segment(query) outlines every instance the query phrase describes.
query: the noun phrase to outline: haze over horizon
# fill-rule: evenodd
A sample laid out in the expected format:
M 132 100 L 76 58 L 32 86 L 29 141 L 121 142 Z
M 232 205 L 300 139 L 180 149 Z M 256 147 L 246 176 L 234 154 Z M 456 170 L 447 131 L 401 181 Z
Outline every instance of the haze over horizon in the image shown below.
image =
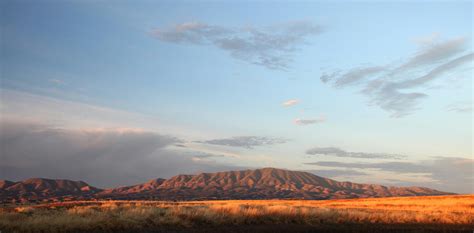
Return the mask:
M 174 175 L 271 167 L 309 172 L 340 181 L 401 186 L 422 186 L 455 193 L 474 193 L 474 161 L 472 151 L 473 28 L 472 1 L 410 3 L 401 1 L 383 2 L 244 2 L 127 1 L 113 2 L 48 0 L 41 1 L 1 1 L 0 158 L 0 179 L 17 180 L 35 177 L 83 180 L 92 185 L 104 188 L 136 184 L 154 178 L 168 178 Z

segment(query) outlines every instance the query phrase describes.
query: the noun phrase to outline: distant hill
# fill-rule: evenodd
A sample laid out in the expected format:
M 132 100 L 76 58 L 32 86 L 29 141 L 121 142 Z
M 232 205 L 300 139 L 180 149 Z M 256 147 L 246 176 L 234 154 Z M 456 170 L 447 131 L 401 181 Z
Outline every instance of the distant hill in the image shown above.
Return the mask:
M 5 180 L 0 180 L 0 199 L 14 199 L 18 200 L 23 199 L 29 200 L 48 199 L 70 196 L 71 198 L 76 199 L 79 197 L 84 198 L 89 198 L 103 190 L 92 186 L 82 181 L 75 181 L 59 179 L 31 178 L 22 181 L 16 182 Z
M 391 187 L 369 184 L 361 184 L 349 182 L 340 182 L 305 172 L 271 168 L 261 168 L 263 169 L 209 173 L 203 173 L 195 175 L 179 175 L 166 179 L 154 179 L 142 184 L 102 190 L 91 186 L 81 181 L 38 179 L 30 179 L 18 182 L 6 181 L 0 181 L 0 197 L 17 199 L 22 198 L 44 199 L 68 196 L 79 199 L 97 198 L 114 199 L 148 199 L 171 200 L 196 200 L 219 199 L 329 199 L 375 197 L 444 195 L 453 194 L 422 187 Z

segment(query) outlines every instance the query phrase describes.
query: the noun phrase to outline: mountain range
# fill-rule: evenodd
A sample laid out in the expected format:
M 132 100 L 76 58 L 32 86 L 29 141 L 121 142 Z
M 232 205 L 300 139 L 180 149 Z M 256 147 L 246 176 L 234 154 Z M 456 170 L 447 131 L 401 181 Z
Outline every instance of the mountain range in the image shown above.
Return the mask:
M 393 187 L 371 184 L 363 184 L 348 182 L 341 182 L 315 175 L 307 172 L 270 168 L 251 170 L 231 171 L 212 173 L 202 173 L 194 175 L 179 175 L 166 179 L 157 178 L 141 184 L 108 189 L 102 189 L 91 186 L 82 181 L 76 181 L 55 179 L 33 178 L 16 182 L 4 180 L 0 180 L 0 198 L 2 202 L 42 200 L 77 200 L 100 199 L 157 200 L 201 200 L 224 199 L 332 199 L 378 197 L 411 196 L 444 195 L 453 194 L 423 187 Z

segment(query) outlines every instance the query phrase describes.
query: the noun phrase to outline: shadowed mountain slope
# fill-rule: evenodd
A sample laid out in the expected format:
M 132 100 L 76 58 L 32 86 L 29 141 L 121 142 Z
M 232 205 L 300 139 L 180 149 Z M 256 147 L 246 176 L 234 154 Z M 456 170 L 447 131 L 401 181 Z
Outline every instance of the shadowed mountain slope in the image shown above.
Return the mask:
M 0 198 L 3 199 L 45 199 L 62 197 L 67 196 L 71 196 L 75 199 L 79 197 L 84 198 L 89 197 L 103 190 L 92 186 L 82 181 L 75 181 L 59 179 L 32 178 L 17 182 L 5 180 L 0 180 Z

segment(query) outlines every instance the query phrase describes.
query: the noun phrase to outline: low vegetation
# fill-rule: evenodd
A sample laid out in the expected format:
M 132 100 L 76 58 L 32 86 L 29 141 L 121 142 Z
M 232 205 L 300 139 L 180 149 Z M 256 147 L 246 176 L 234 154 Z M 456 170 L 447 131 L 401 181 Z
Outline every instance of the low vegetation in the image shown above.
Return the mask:
M 253 200 L 178 202 L 138 201 L 100 201 L 62 202 L 39 205 L 7 206 L 0 209 L 0 230 L 5 233 L 14 232 L 177 232 L 268 232 L 299 231 L 310 232 L 316 228 L 320 232 L 358 232 L 357 229 L 362 229 L 366 232 L 378 232 L 382 230 L 389 232 L 438 232 L 471 232 L 474 227 L 474 195 L 455 196 L 380 198 L 318 201 L 300 200 Z

